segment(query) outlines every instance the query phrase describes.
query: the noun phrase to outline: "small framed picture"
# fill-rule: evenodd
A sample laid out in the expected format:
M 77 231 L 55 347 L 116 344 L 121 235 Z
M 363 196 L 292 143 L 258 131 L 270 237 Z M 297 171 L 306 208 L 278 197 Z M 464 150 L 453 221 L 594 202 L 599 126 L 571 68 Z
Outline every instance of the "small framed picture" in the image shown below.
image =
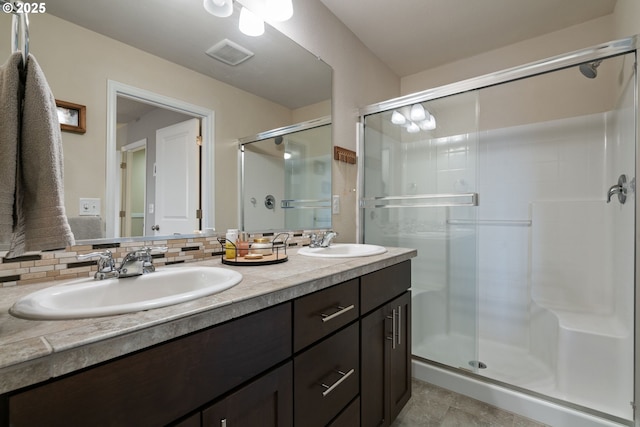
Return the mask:
M 59 100 L 56 99 L 57 113 L 61 128 L 60 130 L 84 134 L 86 131 L 86 106 L 82 105 Z

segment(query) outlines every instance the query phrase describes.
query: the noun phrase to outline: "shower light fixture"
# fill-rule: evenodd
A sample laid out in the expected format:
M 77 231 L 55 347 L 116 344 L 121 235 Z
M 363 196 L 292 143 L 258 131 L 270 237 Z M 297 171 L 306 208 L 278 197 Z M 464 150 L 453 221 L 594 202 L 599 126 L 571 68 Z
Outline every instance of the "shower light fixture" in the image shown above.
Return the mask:
M 403 125 L 405 124 L 407 120 L 405 116 L 401 113 L 397 111 L 393 111 L 391 118 L 391 122 L 396 125 Z
M 410 113 L 410 119 L 415 122 L 419 122 L 424 120 L 428 118 L 427 117 L 424 107 L 420 104 L 415 104 L 411 106 Z
M 261 36 L 264 32 L 264 21 L 258 16 L 247 8 L 242 7 L 240 15 L 239 26 L 240 31 L 246 35 L 251 36 Z
M 224 18 L 232 15 L 233 11 L 233 0 L 204 0 L 204 7 L 206 11 L 215 16 Z

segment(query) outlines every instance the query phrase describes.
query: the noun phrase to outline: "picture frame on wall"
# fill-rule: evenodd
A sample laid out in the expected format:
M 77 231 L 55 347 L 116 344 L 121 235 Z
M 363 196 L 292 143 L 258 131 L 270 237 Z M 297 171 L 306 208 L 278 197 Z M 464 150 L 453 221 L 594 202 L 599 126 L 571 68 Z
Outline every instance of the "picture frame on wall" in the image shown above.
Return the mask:
M 84 134 L 86 131 L 86 106 L 56 99 L 57 114 L 60 124 L 61 130 L 71 132 Z

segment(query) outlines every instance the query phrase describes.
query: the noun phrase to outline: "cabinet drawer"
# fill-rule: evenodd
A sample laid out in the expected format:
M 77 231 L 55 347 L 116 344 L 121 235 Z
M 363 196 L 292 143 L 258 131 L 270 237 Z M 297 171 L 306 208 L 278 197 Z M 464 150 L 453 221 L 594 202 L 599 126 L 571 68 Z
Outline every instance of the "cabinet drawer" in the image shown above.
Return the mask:
M 396 264 L 378 271 L 365 275 L 361 277 L 361 307 L 362 315 L 378 307 L 409 289 L 411 285 L 411 261 L 405 261 L 399 264 Z
M 324 426 L 341 412 L 350 401 L 357 396 L 359 389 L 359 331 L 358 324 L 356 323 L 317 344 L 294 358 L 294 425 L 307 427 Z
M 298 299 L 294 301 L 294 352 L 298 351 L 338 329 L 357 319 L 359 315 L 359 279 L 354 279 L 332 287 L 322 290 Z
M 360 398 L 358 397 L 335 419 L 330 423 L 328 427 L 349 427 L 360 426 Z
M 285 303 L 157 346 L 14 395 L 9 397 L 10 423 L 16 426 L 71 425 L 84 426 L 109 425 L 115 426 L 134 425 L 165 425 L 200 407 L 291 356 L 291 304 Z
M 202 427 L 218 427 L 222 426 L 237 427 L 250 427 L 254 426 L 267 427 L 293 427 L 292 365 L 290 362 L 285 365 L 248 384 L 224 399 L 205 409 L 202 413 Z

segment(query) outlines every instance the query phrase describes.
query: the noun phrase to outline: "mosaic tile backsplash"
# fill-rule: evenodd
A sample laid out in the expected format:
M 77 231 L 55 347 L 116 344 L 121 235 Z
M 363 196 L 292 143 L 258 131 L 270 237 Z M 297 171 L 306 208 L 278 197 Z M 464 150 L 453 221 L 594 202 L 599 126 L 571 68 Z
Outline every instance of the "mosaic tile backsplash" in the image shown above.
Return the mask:
M 127 253 L 137 248 L 167 246 L 168 250 L 164 253 L 153 254 L 154 264 L 158 266 L 206 260 L 214 256 L 222 256 L 223 252 L 217 236 L 207 236 L 176 239 L 77 245 L 68 247 L 64 250 L 37 252 L 14 258 L 5 258 L 6 252 L 0 252 L 0 287 L 12 286 L 58 280 L 63 280 L 87 277 L 92 277 L 97 269 L 95 260 L 78 260 L 78 255 L 99 251 L 110 250 L 118 266 Z M 287 247 L 303 246 L 309 244 L 309 232 L 303 231 L 288 232 Z M 273 237 L 276 233 L 253 233 L 248 236 L 250 241 L 257 237 Z

